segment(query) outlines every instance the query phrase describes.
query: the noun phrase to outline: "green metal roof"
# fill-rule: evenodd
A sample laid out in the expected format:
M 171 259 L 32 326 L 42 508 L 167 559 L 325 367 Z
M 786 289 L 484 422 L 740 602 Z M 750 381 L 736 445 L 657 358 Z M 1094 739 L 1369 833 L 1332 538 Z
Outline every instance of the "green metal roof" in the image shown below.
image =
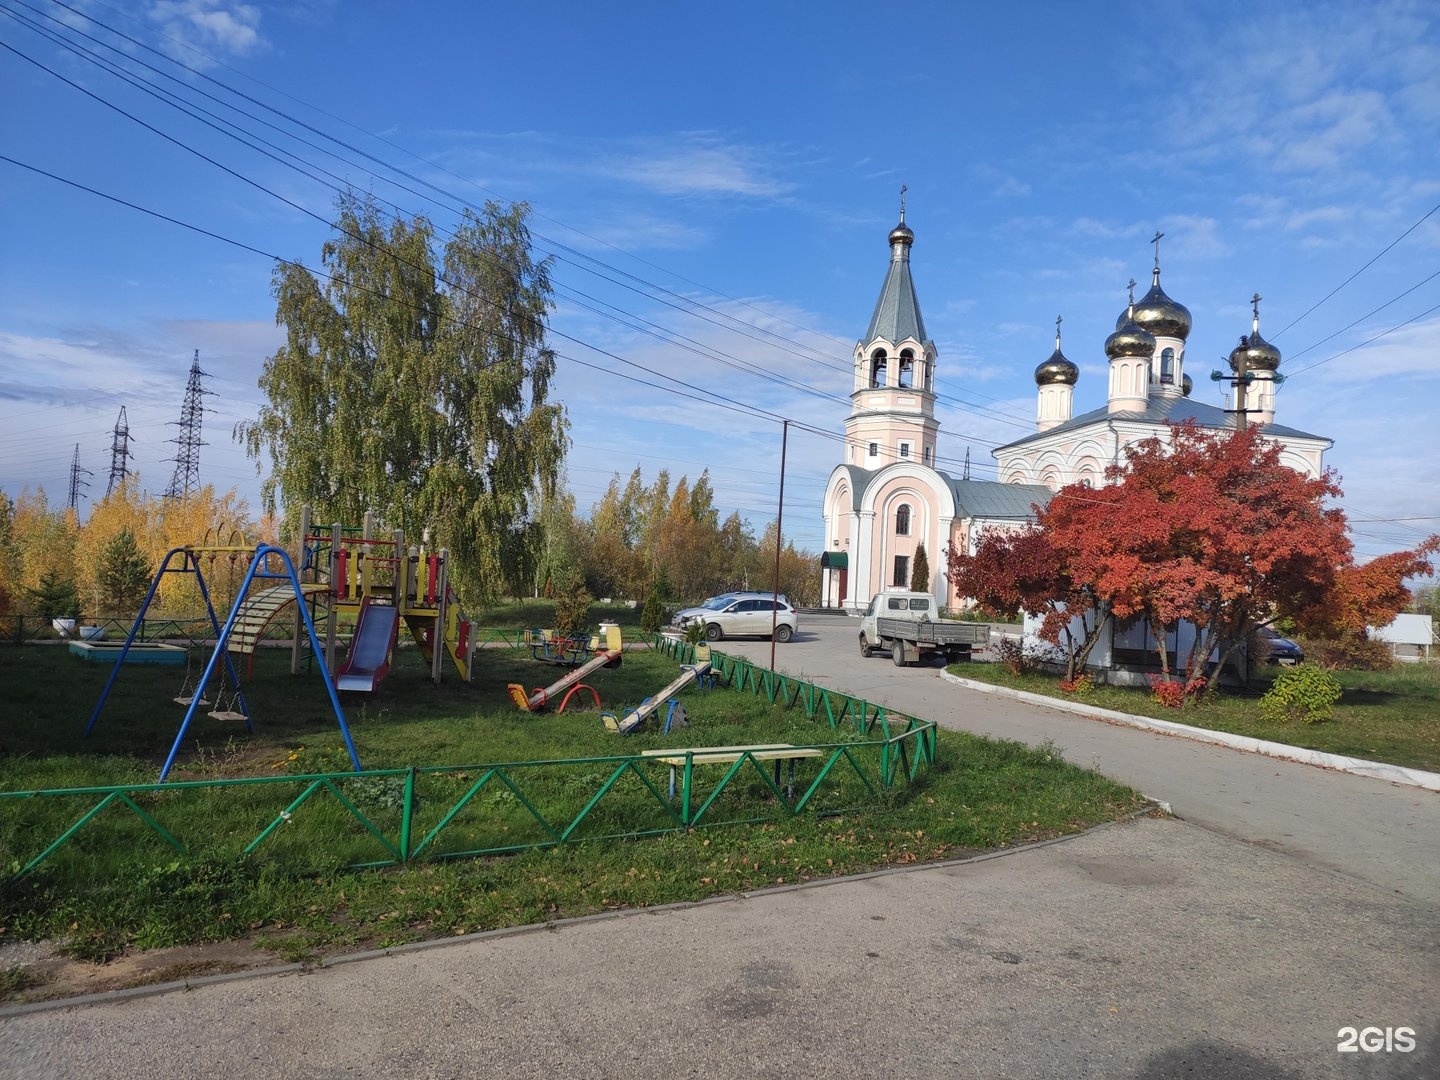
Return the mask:
M 1046 506 L 1052 496 L 1050 489 L 1044 485 L 1010 484 L 993 481 L 954 479 L 942 473 L 952 492 L 957 508 L 957 516 L 977 518 L 1024 520 L 1034 517 L 1032 508 L 1035 504 Z

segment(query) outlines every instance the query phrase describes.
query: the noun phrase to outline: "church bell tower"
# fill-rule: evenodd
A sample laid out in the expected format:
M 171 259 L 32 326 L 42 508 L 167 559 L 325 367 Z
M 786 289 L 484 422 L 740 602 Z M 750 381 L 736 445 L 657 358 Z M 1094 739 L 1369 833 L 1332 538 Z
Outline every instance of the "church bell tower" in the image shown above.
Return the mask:
M 846 444 L 844 463 L 873 471 L 899 461 L 911 461 L 933 467 L 938 423 L 934 416 L 936 347 L 926 334 L 910 270 L 910 253 L 915 234 L 905 223 L 905 187 L 901 189 L 900 223 L 889 233 L 890 263 L 869 327 L 855 349 L 850 413 L 845 422 Z

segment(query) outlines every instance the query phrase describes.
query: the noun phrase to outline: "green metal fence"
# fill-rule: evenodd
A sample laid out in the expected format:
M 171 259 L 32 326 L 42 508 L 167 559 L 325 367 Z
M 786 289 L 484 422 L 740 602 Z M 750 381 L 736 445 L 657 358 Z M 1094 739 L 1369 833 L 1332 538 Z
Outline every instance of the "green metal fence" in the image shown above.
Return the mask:
M 800 814 L 825 815 L 862 812 L 898 785 L 913 785 L 936 759 L 936 726 L 730 657 L 714 654 L 711 668 L 718 683 L 822 719 L 840 739 L 788 747 L 786 751 L 738 750 L 718 761 L 682 747 L 598 757 L 314 774 L 0 792 L 0 851 L 11 878 L 22 877 L 48 862 L 83 877 L 120 855 L 157 844 L 184 855 L 262 857 L 299 869 L 388 866 L 417 860 L 495 855 L 582 841 L 633 839 L 697 829 L 780 820 Z M 655 645 L 682 662 L 693 662 L 694 649 L 662 638 Z
M 132 851 L 156 841 L 183 855 L 253 855 L 265 851 L 278 860 L 310 869 L 326 866 L 387 866 L 422 858 L 441 859 L 500 854 L 585 840 L 632 839 L 694 829 L 772 820 L 800 814 L 853 813 L 871 805 L 881 792 L 912 781 L 935 759 L 935 726 L 921 723 L 889 738 L 790 747 L 784 761 L 762 751 L 738 751 L 733 761 L 709 762 L 682 748 L 667 752 L 673 763 L 645 754 L 454 766 L 0 792 L 3 837 L 14 878 L 55 859 L 91 860 L 104 849 Z
M 825 721 L 831 728 L 849 727 L 861 735 L 871 735 L 877 728 L 886 737 L 925 725 L 911 716 L 887 710 L 884 706 L 822 687 L 798 678 L 757 666 L 750 661 L 710 651 L 711 670 L 717 684 L 765 698 L 770 702 L 788 708 L 802 708 L 809 719 Z M 674 637 L 657 634 L 652 647 L 681 663 L 692 664 L 696 662 L 696 647 Z

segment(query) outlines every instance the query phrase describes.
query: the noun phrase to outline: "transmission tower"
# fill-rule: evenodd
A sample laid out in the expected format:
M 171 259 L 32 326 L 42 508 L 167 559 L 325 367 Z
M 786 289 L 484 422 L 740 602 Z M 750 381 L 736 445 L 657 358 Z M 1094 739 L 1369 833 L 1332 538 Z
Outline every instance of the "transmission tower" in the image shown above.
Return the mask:
M 69 491 L 67 507 L 71 510 L 78 510 L 79 500 L 82 496 L 82 488 L 88 488 L 90 481 L 81 479 L 82 475 L 86 477 L 93 475 L 91 471 L 82 467 L 79 460 L 79 443 L 76 443 L 70 471 Z
M 180 420 L 176 422 L 181 430 L 175 439 L 167 440 L 180 446 L 175 459 L 168 459 L 177 463 L 164 498 L 184 500 L 199 490 L 199 447 L 206 445 L 201 438 L 202 421 L 204 412 L 203 397 L 214 393 L 204 389 L 201 380 L 209 376 L 200 368 L 197 348 L 190 370 Z
M 128 475 L 127 461 L 132 456 L 128 448 L 131 437 L 129 433 L 126 408 L 122 406 L 112 433 L 111 464 L 106 494 L 107 499 L 124 482 Z

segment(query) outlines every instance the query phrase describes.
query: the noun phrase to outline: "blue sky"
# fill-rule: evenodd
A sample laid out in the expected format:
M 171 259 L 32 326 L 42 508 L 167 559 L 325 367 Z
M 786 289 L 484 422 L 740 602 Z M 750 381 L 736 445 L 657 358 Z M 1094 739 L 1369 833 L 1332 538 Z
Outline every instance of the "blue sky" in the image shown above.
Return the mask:
M 764 3 L 475 5 L 201 0 L 0 0 L 0 154 L 275 255 L 316 264 L 335 192 L 147 96 L 27 25 L 64 35 L 358 187 L 451 228 L 463 201 L 529 200 L 537 248 L 555 254 L 557 385 L 574 427 L 568 481 L 586 511 L 615 472 L 712 473 L 721 510 L 739 509 L 759 528 L 775 514 L 782 415 L 792 419 L 785 496 L 786 532 L 804 547 L 821 548 L 820 492 L 839 455 L 852 349 L 879 295 L 901 183 L 908 185 L 914 275 L 928 330 L 938 345 L 942 467 L 993 478 L 991 448 L 1034 430 L 1034 367 L 1051 353 L 1056 314 L 1064 314 L 1064 351 L 1081 367 L 1076 413 L 1104 404 L 1104 349 L 1131 276 L 1147 281 L 1153 232 L 1161 229 L 1165 288 L 1195 315 L 1186 358 L 1201 399 L 1219 403 L 1208 373 L 1249 326 L 1249 295 L 1262 294 L 1262 330 L 1284 353 L 1277 422 L 1330 437 L 1361 554 L 1397 549 L 1440 527 L 1440 461 L 1435 440 L 1440 364 L 1440 211 L 1440 85 L 1440 35 L 1433 3 L 910 5 Z M 211 375 L 201 479 L 255 498 L 259 483 L 229 431 L 258 408 L 261 364 L 278 343 L 268 259 L 0 162 L 0 489 L 41 485 L 63 504 L 75 443 L 98 498 L 108 477 L 110 430 L 125 404 L 144 486 L 164 490 L 191 353 Z M 266 113 L 195 71 L 279 110 Z M 677 396 L 662 374 L 699 388 Z M 141 45 L 189 64 L 187 73 Z

